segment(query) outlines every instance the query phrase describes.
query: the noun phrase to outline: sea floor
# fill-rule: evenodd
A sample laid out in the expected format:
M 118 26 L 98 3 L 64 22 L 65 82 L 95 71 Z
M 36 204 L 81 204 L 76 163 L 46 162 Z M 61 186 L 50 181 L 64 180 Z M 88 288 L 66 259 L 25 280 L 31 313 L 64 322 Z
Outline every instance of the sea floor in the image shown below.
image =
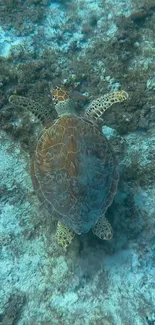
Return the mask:
M 97 0 L 76 1 L 64 0 L 29 0 L 21 1 L 7 0 L 0 4 L 0 325 L 155 325 L 155 319 L 155 106 L 155 57 L 154 53 L 155 43 L 155 7 L 154 0 Z M 92 100 L 110 91 L 122 89 L 128 92 L 129 96 L 127 101 L 112 107 L 103 117 L 103 131 L 109 140 L 118 159 L 120 172 L 120 179 L 117 193 L 113 202 L 106 215 L 113 227 L 114 235 L 111 241 L 101 241 L 90 232 L 85 235 L 75 237 L 70 247 L 65 251 L 58 246 L 55 239 L 56 222 L 42 210 L 33 189 L 30 174 L 30 160 L 40 129 L 39 123 L 32 115 L 9 105 L 9 96 L 13 94 L 37 101 L 52 113 L 52 119 L 56 118 L 51 89 L 60 85 L 64 85 L 75 105 L 76 112 L 81 115 Z

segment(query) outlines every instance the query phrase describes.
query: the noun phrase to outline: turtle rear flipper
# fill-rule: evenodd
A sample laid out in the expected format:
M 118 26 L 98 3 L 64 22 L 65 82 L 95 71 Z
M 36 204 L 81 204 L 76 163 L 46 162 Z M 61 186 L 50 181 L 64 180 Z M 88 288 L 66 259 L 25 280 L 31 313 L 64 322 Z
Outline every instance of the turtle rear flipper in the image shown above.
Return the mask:
M 73 239 L 75 235 L 75 233 L 65 225 L 59 222 L 58 223 L 56 233 L 56 240 L 59 245 L 65 249 L 69 246 Z
M 39 103 L 27 97 L 20 96 L 16 95 L 11 95 L 9 98 L 9 103 L 16 107 L 19 107 L 23 109 L 26 109 L 31 112 L 44 124 L 47 122 L 51 121 L 51 112 L 45 108 Z
M 108 240 L 112 239 L 113 235 L 113 232 L 111 224 L 109 222 L 105 216 L 104 216 L 102 217 L 101 217 L 92 229 L 93 233 L 98 237 L 103 240 Z

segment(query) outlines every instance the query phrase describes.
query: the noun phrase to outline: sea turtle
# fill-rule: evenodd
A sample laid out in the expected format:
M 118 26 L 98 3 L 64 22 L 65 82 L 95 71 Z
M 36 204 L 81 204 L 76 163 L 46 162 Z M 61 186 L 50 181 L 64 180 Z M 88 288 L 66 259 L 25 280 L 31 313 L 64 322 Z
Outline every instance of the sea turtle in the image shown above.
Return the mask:
M 106 210 L 111 204 L 117 189 L 117 185 L 119 177 L 117 163 L 114 154 L 108 141 L 102 132 L 98 124 L 98 121 L 106 109 L 116 102 L 122 102 L 128 98 L 128 94 L 124 91 L 119 91 L 111 92 L 92 101 L 81 117 L 74 114 L 71 109 L 71 101 L 66 91 L 60 87 L 52 89 L 58 118 L 51 122 L 50 113 L 39 104 L 28 98 L 14 95 L 10 96 L 9 101 L 12 105 L 27 109 L 31 111 L 43 121 L 49 121 L 38 141 L 31 164 L 31 176 L 34 188 L 40 201 L 45 207 L 58 221 L 56 236 L 58 243 L 65 248 L 71 243 L 75 233 L 78 234 L 86 233 L 91 229 L 99 238 L 108 240 L 112 238 L 112 228 L 105 216 Z

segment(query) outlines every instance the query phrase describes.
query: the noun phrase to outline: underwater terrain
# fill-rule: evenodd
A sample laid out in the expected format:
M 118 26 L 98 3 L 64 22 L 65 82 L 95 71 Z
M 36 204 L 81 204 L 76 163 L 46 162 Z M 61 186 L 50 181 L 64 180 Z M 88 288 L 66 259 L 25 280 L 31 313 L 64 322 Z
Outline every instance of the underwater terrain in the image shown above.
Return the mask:
M 0 0 L 0 325 L 155 325 L 155 320 L 155 36 L 155 0 L 150 0 Z M 118 160 L 120 176 L 117 193 L 112 204 L 105 215 L 113 227 L 113 238 L 109 241 L 102 241 L 91 232 L 74 238 L 70 246 L 65 250 L 56 243 L 56 222 L 42 210 L 32 186 L 30 171 L 30 160 L 42 129 L 40 121 L 29 112 L 19 107 L 12 106 L 8 99 L 12 95 L 23 96 L 40 103 L 44 108 L 49 110 L 53 121 L 57 116 L 50 90 L 59 85 L 64 86 L 74 103 L 77 115 L 82 115 L 92 101 L 104 94 L 122 89 L 128 93 L 129 97 L 125 102 L 115 104 L 104 113 L 102 125 L 102 130 L 108 139 Z

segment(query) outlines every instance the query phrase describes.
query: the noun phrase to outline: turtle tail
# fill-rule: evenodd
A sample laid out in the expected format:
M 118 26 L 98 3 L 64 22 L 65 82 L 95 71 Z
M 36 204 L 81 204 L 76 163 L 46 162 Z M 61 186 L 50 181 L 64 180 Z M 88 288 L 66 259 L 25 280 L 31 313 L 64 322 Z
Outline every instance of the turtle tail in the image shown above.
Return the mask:
M 26 109 L 34 114 L 43 124 L 46 122 L 51 121 L 51 116 L 50 111 L 49 111 L 40 104 L 41 103 L 36 102 L 29 98 L 21 96 L 15 95 L 11 95 L 9 98 L 9 103 L 14 106 L 17 107 L 24 109 Z
M 125 101 L 128 97 L 128 93 L 122 90 L 123 91 L 116 91 L 108 93 L 92 101 L 88 107 L 85 112 L 85 116 L 88 117 L 92 118 L 96 120 L 100 119 L 103 113 L 110 107 L 115 103 L 121 102 Z

